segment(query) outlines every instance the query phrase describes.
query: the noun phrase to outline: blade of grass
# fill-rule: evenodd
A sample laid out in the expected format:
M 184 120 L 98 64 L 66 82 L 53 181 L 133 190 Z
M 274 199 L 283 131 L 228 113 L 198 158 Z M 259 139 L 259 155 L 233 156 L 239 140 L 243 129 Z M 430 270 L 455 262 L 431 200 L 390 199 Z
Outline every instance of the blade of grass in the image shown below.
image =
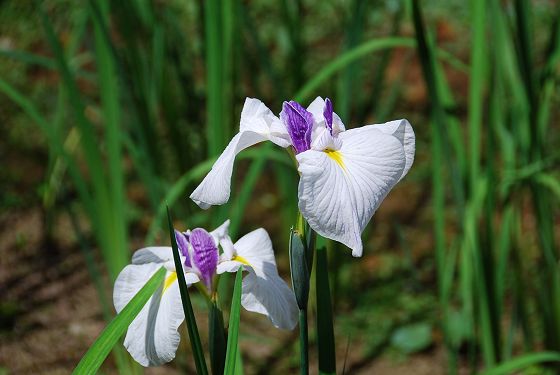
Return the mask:
M 542 352 L 538 353 L 534 353 L 526 354 L 503 363 L 495 367 L 482 372 L 481 375 L 503 375 L 515 373 L 528 367 L 549 362 L 560 362 L 560 353 L 554 352 Z
M 109 45 L 106 42 L 102 28 L 102 21 L 107 18 L 107 3 L 103 1 L 98 1 L 102 14 L 103 19 L 93 17 L 96 58 L 103 117 L 104 116 L 105 138 L 107 153 L 109 195 L 111 203 L 109 219 L 111 219 L 109 226 L 115 252 L 112 256 L 118 264 L 126 264 L 128 244 L 128 238 L 124 175 L 123 175 L 121 121 L 118 80 L 116 74 L 116 70 Z
M 204 2 L 204 15 L 206 56 L 207 98 L 207 130 L 208 156 L 210 157 L 219 155 L 225 144 L 225 139 L 224 134 L 228 131 L 224 131 L 223 112 L 224 99 L 222 82 L 223 78 L 222 41 L 222 8 L 219 1 L 215 0 L 209 0 Z
M 165 268 L 161 267 L 147 282 L 116 317 L 111 321 L 92 345 L 73 371 L 73 374 L 92 374 L 96 373 L 113 347 L 116 345 L 119 339 L 126 331 L 131 323 L 142 309 L 151 296 L 162 286 L 166 272 Z
M 98 139 L 93 129 L 93 125 L 85 116 L 85 106 L 80 93 L 70 71 L 64 52 L 44 9 L 42 3 L 39 9 L 40 17 L 50 46 L 53 51 L 63 83 L 67 91 L 74 117 L 80 133 L 80 139 L 89 173 L 91 177 L 92 194 L 95 207 L 91 207 L 88 213 L 109 272 L 110 278 L 114 280 L 122 268 L 126 265 L 128 257 L 127 249 L 120 247 L 117 236 L 113 236 L 113 228 L 112 224 L 114 219 L 111 207 L 111 199 L 106 181 L 105 170 L 98 143 Z
M 355 61 L 373 52 L 399 47 L 407 47 L 411 48 L 415 47 L 415 41 L 411 38 L 395 37 L 375 39 L 365 42 L 354 48 L 342 54 L 324 67 L 311 77 L 294 96 L 294 100 L 301 101 L 310 97 L 313 91 L 317 89 L 320 85 L 333 75 Z
M 445 343 L 449 356 L 449 370 L 452 374 L 457 372 L 456 362 L 458 347 L 454 346 L 451 334 L 450 320 L 448 321 L 450 303 L 448 299 L 451 293 L 446 287 L 451 287 L 452 283 L 446 282 L 448 271 L 449 258 L 446 252 L 445 183 L 441 172 L 444 167 L 444 157 L 448 164 L 448 168 L 456 183 L 460 182 L 460 175 L 452 164 L 451 154 L 447 143 L 446 131 L 447 117 L 442 103 L 441 84 L 438 83 L 433 50 L 426 36 L 421 8 L 418 0 L 411 0 L 412 15 L 417 43 L 417 47 L 424 77 L 430 98 L 432 149 L 432 195 L 434 218 L 434 227 L 436 262 L 436 267 L 438 275 L 438 286 L 439 304 L 443 311 L 443 327 Z M 455 188 L 457 201 L 461 206 L 462 198 L 459 189 Z M 461 216 L 462 207 L 459 207 L 459 216 Z M 468 273 L 461 276 L 468 279 Z M 468 280 L 464 281 L 463 285 L 468 285 Z M 465 297 L 466 302 L 470 299 Z
M 189 294 L 188 287 L 185 280 L 185 276 L 183 270 L 183 266 L 180 257 L 169 208 L 167 208 L 168 227 L 169 231 L 171 244 L 173 252 L 174 262 L 179 284 L 181 298 L 186 321 L 187 328 L 195 362 L 197 374 L 202 375 L 208 375 L 204 353 L 200 339 L 200 337 Z
M 242 275 L 243 267 L 241 266 L 237 272 L 234 285 L 228 330 L 228 335 L 226 356 L 225 363 L 225 375 L 234 375 L 236 371 L 236 364 L 237 354 L 239 350 L 238 345 L 241 299 Z
M 361 70 L 357 61 L 348 65 L 340 74 L 337 87 L 336 95 L 337 113 L 343 120 L 349 118 L 350 109 L 351 103 L 360 103 L 362 99 L 358 94 L 363 90 L 355 90 L 354 83 L 358 80 Z M 354 0 L 350 6 L 352 8 L 351 15 L 346 22 L 347 24 L 345 28 L 346 32 L 344 43 L 344 50 L 347 51 L 359 44 L 362 38 L 367 11 L 368 3 L 358 0 Z
M 62 155 L 69 168 L 71 174 L 79 194 L 81 201 L 87 210 L 93 209 L 93 200 L 82 175 L 74 160 L 66 151 L 62 141 L 46 119 L 42 116 L 32 102 L 24 96 L 13 87 L 0 78 L 0 90 L 19 106 L 24 112 L 41 130 L 47 139 L 52 151 L 59 155 Z

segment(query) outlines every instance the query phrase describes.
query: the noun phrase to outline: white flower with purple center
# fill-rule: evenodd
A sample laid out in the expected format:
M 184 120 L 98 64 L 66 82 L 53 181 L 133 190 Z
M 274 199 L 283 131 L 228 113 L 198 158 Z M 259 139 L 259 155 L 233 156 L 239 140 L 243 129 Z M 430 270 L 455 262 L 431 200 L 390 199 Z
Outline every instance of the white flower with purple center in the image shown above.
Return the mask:
M 242 264 L 248 274 L 243 278 L 241 304 L 246 310 L 266 315 L 275 327 L 292 330 L 296 325 L 298 310 L 295 295 L 278 274 L 271 241 L 266 231 L 261 228 L 246 234 L 234 244 L 228 234 L 229 220 L 210 233 L 200 227 L 191 231 L 175 233 L 186 281 L 189 286 L 198 282 L 202 283 L 206 295 L 213 295 L 216 291 L 217 279 L 223 272 L 236 272 Z M 165 280 L 156 292 L 149 300 L 129 327 L 125 338 L 124 345 L 135 360 L 144 366 L 156 366 L 171 361 L 175 356 L 180 337 L 178 328 L 185 318 L 182 305 L 176 271 L 171 247 L 148 247 L 136 251 L 132 258 L 132 263 L 122 270 L 115 283 L 113 297 L 115 309 L 119 313 L 162 265 L 167 269 Z M 222 247 L 222 254 L 219 253 L 218 247 Z
M 201 208 L 223 204 L 229 199 L 234 158 L 242 150 L 267 139 L 284 148 L 291 146 L 294 150 L 300 175 L 298 190 L 298 205 L 302 214 L 313 230 L 322 236 L 342 243 L 351 248 L 353 256 L 361 256 L 363 248 L 361 237 L 362 232 L 387 194 L 407 173 L 413 163 L 415 151 L 415 135 L 409 122 L 403 119 L 346 130 L 340 118 L 333 110 L 332 101 L 318 97 L 306 109 L 294 101 L 284 102 L 279 119 L 258 99 L 247 98 L 241 114 L 240 131 L 230 142 L 201 183 L 190 196 Z

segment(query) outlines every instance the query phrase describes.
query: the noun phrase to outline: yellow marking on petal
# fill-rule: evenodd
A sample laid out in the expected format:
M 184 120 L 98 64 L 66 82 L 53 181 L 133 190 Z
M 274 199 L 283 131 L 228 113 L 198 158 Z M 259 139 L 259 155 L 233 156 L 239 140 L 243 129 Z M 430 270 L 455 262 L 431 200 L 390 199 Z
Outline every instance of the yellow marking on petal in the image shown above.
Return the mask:
M 232 259 L 232 261 L 236 261 L 248 266 L 252 267 L 248 260 L 241 256 L 237 255 L 235 255 Z
M 163 289 L 162 294 L 177 280 L 177 273 L 175 272 L 171 272 L 170 274 L 165 280 Z
M 328 148 L 323 151 L 327 154 L 328 158 L 329 157 L 335 161 L 344 171 L 345 169 L 345 167 L 342 155 L 338 150 L 333 150 Z

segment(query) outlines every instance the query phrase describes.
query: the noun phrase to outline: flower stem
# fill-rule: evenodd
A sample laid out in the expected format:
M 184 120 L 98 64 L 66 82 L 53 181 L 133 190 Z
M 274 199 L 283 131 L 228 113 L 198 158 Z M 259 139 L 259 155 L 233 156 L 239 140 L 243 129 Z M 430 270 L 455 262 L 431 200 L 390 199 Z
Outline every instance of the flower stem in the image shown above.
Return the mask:
M 336 361 L 335 342 L 333 324 L 332 304 L 331 300 L 328 271 L 327 252 L 325 248 L 321 248 L 316 250 L 316 290 L 317 312 L 317 336 L 319 363 L 319 374 L 336 374 Z
M 290 260 L 290 267 L 292 284 L 299 310 L 300 368 L 300 374 L 305 375 L 309 374 L 308 349 L 308 332 L 307 309 L 309 293 L 310 271 L 311 263 L 308 258 L 308 254 L 314 251 L 309 249 L 310 244 L 314 248 L 314 241 L 307 241 L 307 237 L 305 232 L 306 224 L 301 214 L 299 214 L 295 229 L 291 229 L 289 246 Z
M 300 351 L 300 375 L 309 375 L 308 345 L 308 332 L 307 309 L 299 309 L 299 329 Z

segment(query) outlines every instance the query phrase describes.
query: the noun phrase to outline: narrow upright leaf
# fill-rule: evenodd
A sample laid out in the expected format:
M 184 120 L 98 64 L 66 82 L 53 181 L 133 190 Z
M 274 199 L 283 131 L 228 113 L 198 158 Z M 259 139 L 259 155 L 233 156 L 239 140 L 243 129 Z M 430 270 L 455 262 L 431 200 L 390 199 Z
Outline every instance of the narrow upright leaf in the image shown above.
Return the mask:
M 210 357 L 212 373 L 215 375 L 224 374 L 226 346 L 226 338 L 223 318 L 223 314 L 215 301 L 209 305 L 210 312 L 209 321 L 209 335 Z
M 229 375 L 234 375 L 236 371 L 236 363 L 238 348 L 238 340 L 240 316 L 241 297 L 242 275 L 243 268 L 241 266 L 237 272 L 234 286 L 228 331 L 227 349 L 224 374 Z
M 319 362 L 319 374 L 336 374 L 336 360 L 335 343 L 333 327 L 333 322 L 332 307 L 328 275 L 327 256 L 326 249 L 322 248 L 317 250 L 316 277 L 317 319 L 317 338 Z
M 188 332 L 192 348 L 196 367 L 198 375 L 207 375 L 208 373 L 206 363 L 194 314 L 186 282 L 180 257 L 170 213 L 168 207 L 167 209 L 168 223 L 171 243 L 173 251 L 174 260 L 180 291 Z

